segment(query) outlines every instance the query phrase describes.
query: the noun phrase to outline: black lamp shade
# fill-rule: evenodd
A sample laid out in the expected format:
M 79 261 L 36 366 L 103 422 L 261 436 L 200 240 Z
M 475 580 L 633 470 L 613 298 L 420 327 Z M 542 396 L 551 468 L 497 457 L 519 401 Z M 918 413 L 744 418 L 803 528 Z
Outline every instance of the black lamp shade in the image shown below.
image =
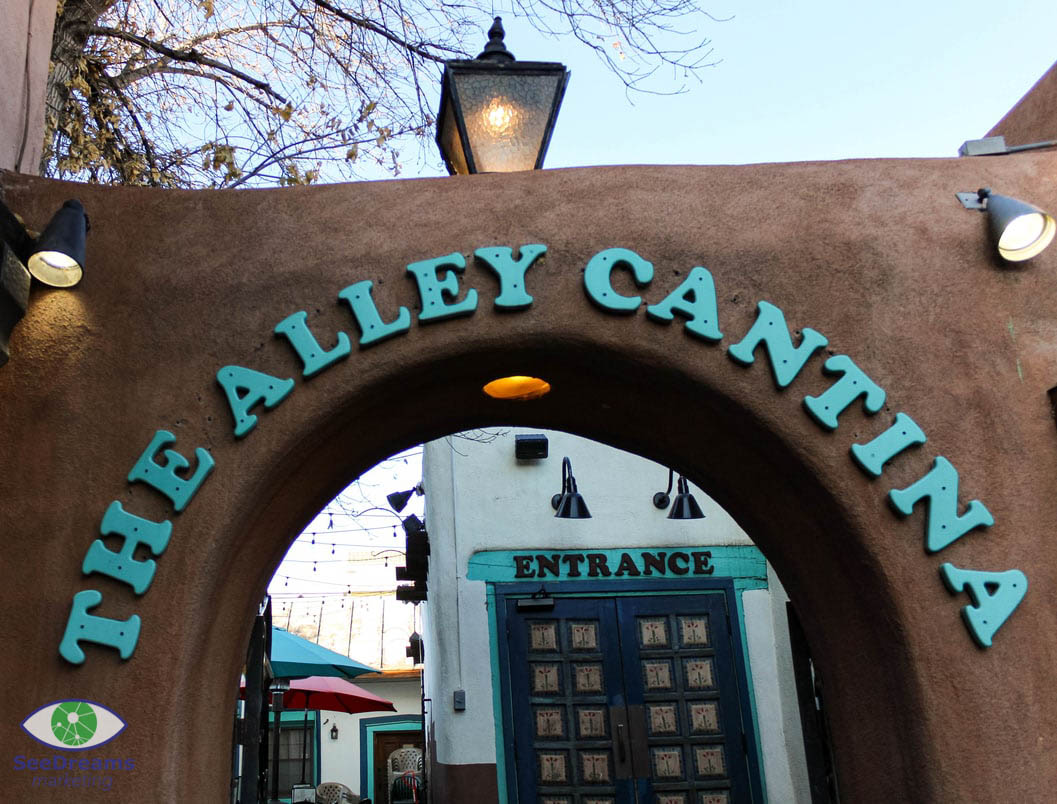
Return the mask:
M 575 479 L 572 474 L 570 458 L 564 457 L 562 464 L 562 489 L 561 493 L 553 495 L 551 502 L 552 507 L 556 510 L 555 518 L 582 519 L 591 518 L 591 515 L 582 496 L 578 492 Z
M 393 510 L 398 513 L 404 509 L 413 493 L 414 489 L 410 490 L 390 493 L 386 498 L 388 503 Z
M 518 62 L 502 46 L 502 29 L 497 17 L 488 48 L 475 60 L 451 60 L 445 63 L 438 117 L 437 143 L 450 174 L 464 174 L 529 170 L 542 167 L 569 75 L 563 64 L 548 62 Z
M 574 490 L 561 495 L 555 515 L 556 518 L 578 519 L 591 518 L 591 515 L 582 496 Z
M 685 477 L 680 476 L 678 483 L 678 490 L 667 518 L 677 520 L 705 518 L 705 515 L 694 497 L 689 491 L 688 482 Z
M 29 258 L 27 265 L 29 272 L 42 283 L 54 287 L 70 287 L 77 284 L 82 278 L 85 261 L 85 245 L 87 229 L 87 219 L 81 202 L 72 199 L 65 202 L 63 206 L 52 218 L 34 244 L 34 252 Z

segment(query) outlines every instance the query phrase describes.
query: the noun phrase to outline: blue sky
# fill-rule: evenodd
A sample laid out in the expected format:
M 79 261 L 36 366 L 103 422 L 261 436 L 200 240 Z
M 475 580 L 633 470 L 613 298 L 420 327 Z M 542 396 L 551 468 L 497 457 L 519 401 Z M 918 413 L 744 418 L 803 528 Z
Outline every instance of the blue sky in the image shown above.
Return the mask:
M 1051 0 L 862 3 L 855 0 L 793 3 L 787 0 L 703 0 L 704 7 L 716 17 L 732 17 L 708 27 L 718 65 L 705 71 L 686 93 L 668 96 L 626 95 L 623 85 L 586 49 L 567 38 L 546 39 L 497 3 L 495 12 L 503 16 L 507 45 L 520 60 L 563 61 L 573 72 L 545 167 L 615 164 L 724 164 L 854 158 L 955 156 L 961 141 L 983 136 L 1057 59 L 1057 4 Z M 403 177 L 437 174 L 433 152 L 426 167 L 407 152 Z M 484 41 L 489 20 L 482 20 L 481 45 Z

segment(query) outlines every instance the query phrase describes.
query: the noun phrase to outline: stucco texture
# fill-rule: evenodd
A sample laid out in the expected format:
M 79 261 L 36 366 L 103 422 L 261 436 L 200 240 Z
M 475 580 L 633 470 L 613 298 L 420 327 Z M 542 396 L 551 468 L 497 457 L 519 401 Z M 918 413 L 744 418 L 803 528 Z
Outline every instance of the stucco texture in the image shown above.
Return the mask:
M 50 701 L 79 697 L 108 706 L 128 722 L 126 730 L 97 754 L 135 757 L 135 771 L 114 774 L 120 800 L 222 801 L 230 774 L 231 714 L 253 614 L 274 568 L 301 526 L 350 479 L 396 449 L 470 426 L 505 423 L 569 430 L 676 466 L 722 504 L 767 554 L 799 612 L 826 688 L 841 794 L 849 801 L 1046 801 L 1057 786 L 1057 699 L 1052 690 L 1057 614 L 1057 434 L 1047 392 L 1057 381 L 1057 247 L 1018 267 L 1000 263 L 989 240 L 985 214 L 963 209 L 953 194 L 983 186 L 1057 210 L 1057 154 L 1043 152 L 976 160 L 909 160 L 725 167 L 615 167 L 260 191 L 184 192 L 83 187 L 0 173 L 6 202 L 37 228 L 66 197 L 79 196 L 92 218 L 87 274 L 72 292 L 36 288 L 0 375 L 0 456 L 2 460 L 0 676 L 7 681 L 0 721 L 0 779 L 14 801 L 29 797 L 33 775 L 12 769 L 12 755 L 50 756 L 18 727 L 29 712 Z M 814 327 L 888 392 L 885 410 L 868 417 L 857 402 L 826 432 L 804 413 L 801 400 L 832 385 L 817 353 L 788 388 L 777 391 L 763 352 L 746 368 L 725 353 L 750 330 L 760 299 L 780 306 L 792 331 Z M 715 276 L 722 343 L 688 337 L 683 325 L 601 311 L 583 293 L 582 270 L 593 254 L 612 245 L 632 249 L 655 264 L 655 280 L 639 292 L 649 304 L 661 300 L 698 264 Z M 277 322 L 302 309 L 324 349 L 342 332 L 359 334 L 338 290 L 368 278 L 384 321 L 405 305 L 414 319 L 408 333 L 362 350 L 307 381 L 288 342 L 271 334 Z M 145 595 L 100 574 L 82 576 L 81 563 L 111 499 L 144 518 L 173 521 L 173 536 Z M 885 502 L 888 490 L 908 486 L 928 471 L 937 455 L 948 457 L 960 474 L 960 501 L 983 500 L 997 521 L 932 556 L 925 553 L 923 506 L 904 519 Z M 1031 589 L 987 650 L 976 647 L 959 618 L 969 597 L 946 592 L 937 570 L 947 560 L 964 569 L 1025 571 Z M 148 486 L 125 478 L 156 430 L 174 432 L 181 454 L 208 448 L 217 467 L 182 514 Z M 57 654 L 73 594 L 89 587 L 103 593 L 100 617 L 142 617 L 140 643 L 126 662 L 111 648 L 85 645 L 86 662 L 74 667 Z M 475 314 L 422 326 L 408 263 L 454 252 L 469 258 L 458 296 L 474 286 L 480 298 Z M 233 437 L 231 413 L 214 375 L 229 363 L 296 380 L 296 389 L 241 440 Z M 496 279 L 470 256 L 478 247 L 546 243 L 547 255 L 526 276 L 534 305 L 519 313 L 495 310 Z M 875 481 L 850 460 L 849 447 L 884 432 L 900 410 L 917 420 L 929 442 L 899 455 Z M 495 402 L 480 393 L 485 380 L 512 373 L 544 376 L 554 390 L 532 403 Z M 111 793 L 65 788 L 49 796 L 56 801 L 102 800 Z M 634 293 L 627 272 L 617 271 L 615 290 Z

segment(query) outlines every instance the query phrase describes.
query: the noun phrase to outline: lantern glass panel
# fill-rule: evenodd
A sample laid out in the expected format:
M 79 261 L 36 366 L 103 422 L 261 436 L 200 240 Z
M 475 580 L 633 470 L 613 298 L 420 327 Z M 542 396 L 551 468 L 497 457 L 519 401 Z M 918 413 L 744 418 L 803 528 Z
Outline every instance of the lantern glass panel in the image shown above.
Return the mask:
M 506 73 L 467 71 L 453 75 L 475 166 L 477 172 L 508 172 L 535 168 L 543 144 L 554 103 L 565 77 L 564 70 L 540 74 L 527 74 L 521 70 Z
M 452 104 L 448 102 L 441 123 L 439 141 L 442 151 L 448 158 L 455 173 L 461 175 L 467 175 L 469 171 L 466 161 L 464 149 L 456 123 Z

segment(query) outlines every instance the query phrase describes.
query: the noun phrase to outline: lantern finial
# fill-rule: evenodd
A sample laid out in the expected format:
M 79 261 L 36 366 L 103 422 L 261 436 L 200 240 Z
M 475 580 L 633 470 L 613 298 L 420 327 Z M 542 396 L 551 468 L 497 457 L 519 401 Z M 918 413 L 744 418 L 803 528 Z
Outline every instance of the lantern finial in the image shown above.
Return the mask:
M 497 60 L 507 60 L 514 61 L 516 57 L 505 47 L 504 40 L 505 32 L 502 25 L 501 18 L 497 16 L 488 32 L 489 40 L 484 49 L 477 57 L 478 60 L 488 59 Z

